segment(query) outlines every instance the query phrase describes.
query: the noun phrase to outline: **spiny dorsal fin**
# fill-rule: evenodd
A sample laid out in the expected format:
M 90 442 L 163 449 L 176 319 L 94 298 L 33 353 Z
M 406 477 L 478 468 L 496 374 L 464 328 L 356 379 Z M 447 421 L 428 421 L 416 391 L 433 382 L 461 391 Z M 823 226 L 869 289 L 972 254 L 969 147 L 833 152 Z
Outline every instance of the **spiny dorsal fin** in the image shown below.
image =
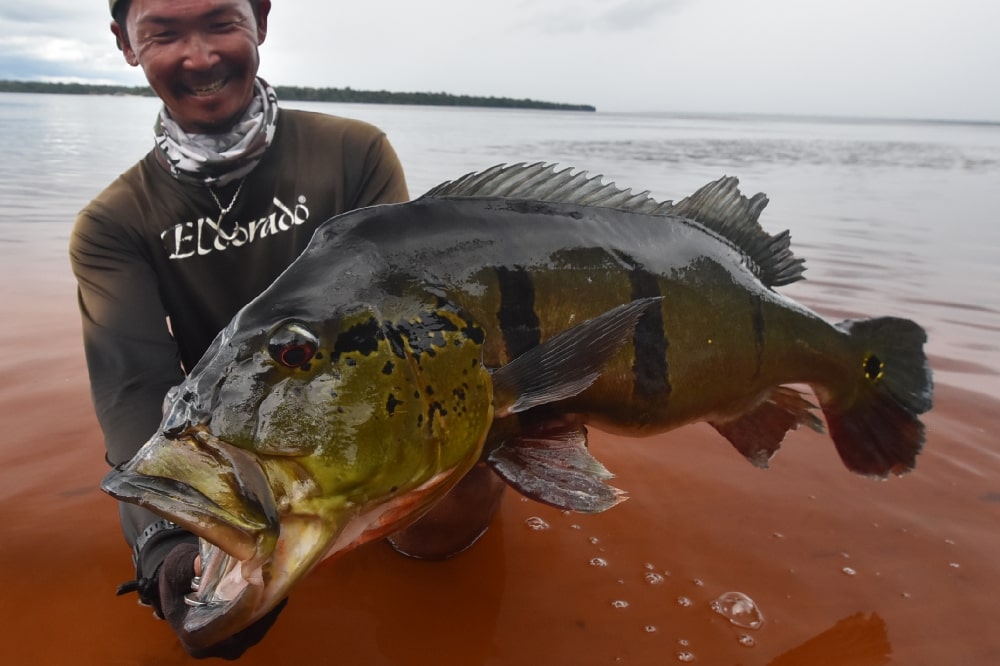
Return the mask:
M 758 219 L 768 202 L 767 196 L 760 192 L 749 199 L 739 191 L 737 177 L 724 177 L 698 189 L 695 193 L 673 205 L 670 214 L 695 220 L 731 242 L 751 259 L 760 280 L 767 286 L 778 286 L 788 284 L 801 279 L 804 268 L 804 260 L 794 257 L 790 249 L 790 235 L 787 230 L 773 236 L 767 233 L 760 225 Z
M 571 167 L 556 171 L 558 165 L 538 162 L 534 164 L 497 165 L 481 172 L 471 173 L 455 180 L 446 182 L 428 191 L 424 196 L 435 198 L 499 198 L 571 204 L 620 209 L 631 212 L 660 214 L 671 206 L 670 202 L 660 203 L 651 198 L 648 190 L 634 195 L 630 189 L 622 190 L 613 183 L 604 184 L 601 175 L 590 177 L 587 171 L 572 173 Z
M 499 198 L 600 207 L 660 216 L 685 218 L 699 223 L 728 241 L 745 255 L 751 268 L 766 286 L 780 286 L 801 279 L 804 269 L 803 260 L 795 258 L 790 249 L 790 237 L 787 231 L 773 236 L 764 231 L 757 220 L 767 202 L 766 195 L 758 194 L 749 200 L 739 192 L 737 178 L 725 177 L 704 186 L 692 195 L 675 204 L 670 201 L 658 202 L 645 191 L 634 195 L 630 189 L 622 190 L 613 183 L 603 184 L 601 175 L 590 177 L 587 171 L 572 173 L 571 167 L 557 171 L 557 165 L 540 163 L 533 164 L 497 165 L 481 172 L 471 173 L 433 188 L 423 196 L 433 198 Z

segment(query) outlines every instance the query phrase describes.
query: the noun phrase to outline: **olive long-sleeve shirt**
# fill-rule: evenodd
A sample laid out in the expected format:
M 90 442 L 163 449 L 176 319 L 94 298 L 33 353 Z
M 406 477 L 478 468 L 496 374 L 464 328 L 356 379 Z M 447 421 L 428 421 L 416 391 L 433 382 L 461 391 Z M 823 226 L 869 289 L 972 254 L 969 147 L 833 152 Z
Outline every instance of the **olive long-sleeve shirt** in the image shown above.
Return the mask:
M 77 281 L 85 351 L 96 413 L 105 438 L 108 462 L 114 466 L 131 458 L 159 426 L 164 394 L 182 379 L 233 315 L 267 286 L 302 252 L 317 226 L 330 217 L 362 206 L 407 201 L 408 193 L 399 159 L 381 130 L 359 121 L 295 110 L 281 110 L 274 140 L 262 160 L 244 181 L 211 192 L 206 186 L 185 184 L 173 178 L 152 151 L 105 190 L 79 213 L 71 237 L 70 258 Z M 138 507 L 122 504 L 121 510 L 124 535 L 130 544 L 157 517 Z M 150 576 L 172 543 L 153 544 L 153 539 L 143 550 L 140 570 Z M 233 201 L 232 209 L 220 219 L 220 209 Z

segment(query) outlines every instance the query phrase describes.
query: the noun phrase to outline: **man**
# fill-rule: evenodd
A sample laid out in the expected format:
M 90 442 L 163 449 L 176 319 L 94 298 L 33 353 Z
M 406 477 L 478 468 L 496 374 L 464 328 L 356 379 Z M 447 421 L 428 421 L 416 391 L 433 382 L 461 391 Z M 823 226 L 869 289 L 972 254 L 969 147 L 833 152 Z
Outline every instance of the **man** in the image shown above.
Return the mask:
M 163 397 L 197 361 L 214 337 L 240 308 L 265 288 L 304 248 L 318 224 L 332 216 L 359 207 L 408 200 L 401 164 L 383 132 L 363 122 L 279 108 L 273 90 L 258 77 L 259 47 L 266 37 L 271 0 L 109 0 L 113 20 L 110 27 L 128 64 L 140 67 L 163 105 L 155 126 L 155 148 L 79 213 L 69 251 L 78 283 L 85 349 L 95 407 L 105 438 L 108 462 L 113 465 L 129 460 L 160 424 Z M 119 591 L 138 591 L 141 601 L 166 618 L 184 645 L 185 598 L 198 565 L 194 536 L 136 506 L 121 504 L 120 511 L 125 538 L 132 546 L 137 578 Z M 500 489 L 495 478 L 479 469 L 485 483 L 466 481 L 434 513 L 397 539 L 397 550 L 419 557 L 445 557 L 466 547 L 482 533 L 498 505 Z M 255 625 L 199 655 L 235 658 L 264 635 L 281 607 Z

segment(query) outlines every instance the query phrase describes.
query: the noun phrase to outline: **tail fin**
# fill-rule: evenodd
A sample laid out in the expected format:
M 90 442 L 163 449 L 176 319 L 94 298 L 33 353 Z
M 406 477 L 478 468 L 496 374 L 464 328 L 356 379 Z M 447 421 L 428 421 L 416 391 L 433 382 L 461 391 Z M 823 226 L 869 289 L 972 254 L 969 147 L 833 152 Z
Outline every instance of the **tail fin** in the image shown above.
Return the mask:
M 861 351 L 852 388 L 844 395 L 831 395 L 821 402 L 831 436 L 844 463 L 851 471 L 884 478 L 890 473 L 901 475 L 913 469 L 924 442 L 924 426 L 917 416 L 931 409 L 933 388 L 931 372 L 923 348 L 927 333 L 911 320 L 887 317 L 843 322 L 836 327 L 850 336 L 853 345 Z

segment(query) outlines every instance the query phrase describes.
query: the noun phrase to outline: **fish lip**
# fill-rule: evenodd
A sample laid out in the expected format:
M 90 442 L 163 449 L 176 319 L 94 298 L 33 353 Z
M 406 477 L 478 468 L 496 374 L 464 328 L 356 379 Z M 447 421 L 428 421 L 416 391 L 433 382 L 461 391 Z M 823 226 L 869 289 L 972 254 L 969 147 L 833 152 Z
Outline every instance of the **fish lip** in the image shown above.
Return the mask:
M 142 506 L 174 522 L 240 560 L 261 563 L 269 557 L 277 540 L 280 529 L 278 509 L 264 470 L 251 454 L 214 436 L 203 426 L 198 426 L 175 438 L 158 435 L 150 439 L 132 459 L 115 467 L 102 479 L 101 488 L 116 499 Z M 211 476 L 212 496 L 218 496 L 220 489 L 225 492 L 219 503 L 199 488 L 199 473 L 202 480 Z M 207 463 L 232 471 L 218 477 L 205 473 Z M 222 505 L 228 497 L 232 506 L 240 508 L 238 514 Z

